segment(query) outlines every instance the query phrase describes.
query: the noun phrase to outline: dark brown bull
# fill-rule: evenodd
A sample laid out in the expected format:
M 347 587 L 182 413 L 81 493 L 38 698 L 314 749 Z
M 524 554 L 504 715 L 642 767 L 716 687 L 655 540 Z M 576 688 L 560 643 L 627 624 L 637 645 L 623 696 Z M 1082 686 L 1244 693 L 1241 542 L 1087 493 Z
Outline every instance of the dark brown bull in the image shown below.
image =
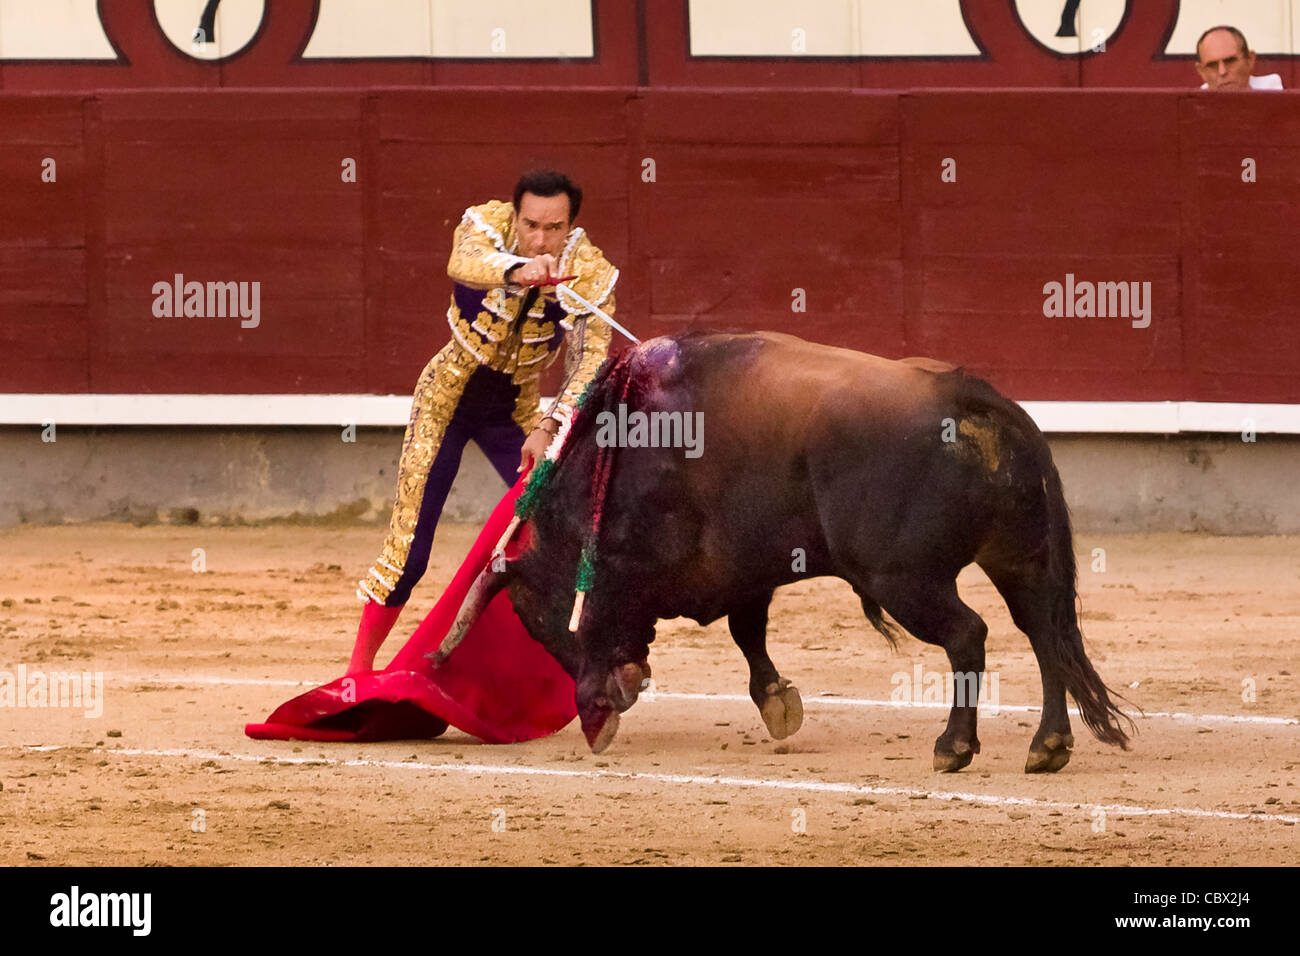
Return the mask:
M 1046 441 L 1027 414 L 983 381 L 930 360 L 893 361 L 772 333 L 700 334 L 650 340 L 607 365 L 592 387 L 525 529 L 526 548 L 504 571 L 485 571 L 471 601 L 479 606 L 506 584 L 523 624 L 577 680 L 576 701 L 584 733 L 596 753 L 612 741 L 620 712 L 633 705 L 649 674 L 648 655 L 658 619 L 686 616 L 704 625 L 724 616 L 750 667 L 750 693 L 774 739 L 794 733 L 803 718 L 798 691 L 779 675 L 765 649 L 768 607 L 776 587 L 806 577 L 832 575 L 850 582 L 868 619 L 893 644 L 898 636 L 881 609 L 918 638 L 945 648 L 957 681 L 984 672 L 987 625 L 958 595 L 955 578 L 972 561 L 987 573 L 1032 644 L 1041 672 L 1044 701 L 1041 721 L 1030 747 L 1026 772 L 1057 771 L 1069 761 L 1073 740 L 1064 693 L 1072 694 L 1089 729 L 1102 741 L 1127 747 L 1123 716 L 1086 656 L 1076 614 L 1076 569 L 1067 508 Z M 599 435 L 621 403 L 630 410 L 703 413 L 703 453 L 689 458 L 682 447 L 600 448 Z M 933 751 L 936 770 L 958 771 L 979 751 L 976 698 L 954 686 L 954 707 Z M 610 465 L 598 527 L 594 580 L 576 634 L 569 631 L 575 575 L 584 541 L 590 541 L 601 482 L 593 479 L 602 461 Z

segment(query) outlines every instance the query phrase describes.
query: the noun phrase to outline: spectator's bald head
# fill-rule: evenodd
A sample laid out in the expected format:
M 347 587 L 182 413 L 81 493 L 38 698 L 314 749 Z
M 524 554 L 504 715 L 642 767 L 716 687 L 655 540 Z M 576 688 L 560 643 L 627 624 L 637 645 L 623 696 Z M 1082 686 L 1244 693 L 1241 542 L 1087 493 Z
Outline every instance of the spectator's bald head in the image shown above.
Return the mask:
M 1197 43 L 1197 72 L 1210 90 L 1250 89 L 1249 81 L 1255 65 L 1255 52 L 1249 49 L 1246 39 L 1239 29 L 1223 25 L 1210 28 L 1203 33 Z

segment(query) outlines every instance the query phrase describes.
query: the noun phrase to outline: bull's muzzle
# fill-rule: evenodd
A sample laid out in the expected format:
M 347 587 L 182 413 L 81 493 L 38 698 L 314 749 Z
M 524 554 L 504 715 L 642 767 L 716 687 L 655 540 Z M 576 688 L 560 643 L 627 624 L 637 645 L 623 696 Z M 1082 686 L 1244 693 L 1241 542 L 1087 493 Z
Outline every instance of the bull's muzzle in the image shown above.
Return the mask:
M 619 714 L 628 709 L 636 702 L 640 692 L 648 687 L 651 673 L 648 661 L 644 659 L 639 662 L 630 662 L 614 667 L 603 674 L 597 673 L 579 680 L 576 695 L 577 709 L 583 732 L 593 753 L 600 753 L 608 747 L 616 734 L 619 723 Z

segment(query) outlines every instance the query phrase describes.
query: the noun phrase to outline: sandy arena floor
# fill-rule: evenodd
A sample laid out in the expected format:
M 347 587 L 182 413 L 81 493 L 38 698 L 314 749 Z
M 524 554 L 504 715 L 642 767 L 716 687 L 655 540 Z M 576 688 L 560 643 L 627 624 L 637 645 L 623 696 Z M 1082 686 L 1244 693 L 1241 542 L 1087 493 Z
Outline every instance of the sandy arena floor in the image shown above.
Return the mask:
M 934 774 L 930 755 L 947 709 L 890 703 L 904 676 L 949 670 L 943 651 L 909 639 L 896 656 L 866 623 L 848 585 L 828 578 L 794 585 L 777 593 L 769 644 L 773 660 L 804 694 L 806 723 L 790 741 L 771 742 L 746 694 L 746 669 L 722 621 L 704 630 L 689 622 L 664 622 L 651 655 L 657 691 L 630 710 L 611 749 L 591 756 L 575 723 L 551 738 L 517 746 L 489 747 L 453 730 L 438 740 L 364 745 L 256 742 L 241 730 L 299 691 L 342 674 L 359 612 L 352 585 L 382 540 L 380 527 L 204 527 L 91 525 L 0 531 L 0 672 L 101 671 L 105 681 L 101 717 L 72 708 L 4 707 L 0 716 L 0 864 L 665 864 L 1295 864 L 1300 848 L 1300 539 L 1079 534 L 1080 584 L 1090 656 L 1106 681 L 1148 712 L 1128 754 L 1098 744 L 1075 718 L 1075 759 L 1057 776 L 1025 776 L 1022 769 L 1041 701 L 1036 662 L 987 580 L 975 569 L 962 578 L 962 595 L 989 622 L 988 669 L 998 680 L 998 714 L 981 716 L 982 753 L 959 775 Z M 386 663 L 448 581 L 478 528 L 444 525 L 428 573 L 380 658 Z M 1091 570 L 1094 548 L 1105 549 L 1105 571 Z M 192 570 L 200 547 L 207 571 Z

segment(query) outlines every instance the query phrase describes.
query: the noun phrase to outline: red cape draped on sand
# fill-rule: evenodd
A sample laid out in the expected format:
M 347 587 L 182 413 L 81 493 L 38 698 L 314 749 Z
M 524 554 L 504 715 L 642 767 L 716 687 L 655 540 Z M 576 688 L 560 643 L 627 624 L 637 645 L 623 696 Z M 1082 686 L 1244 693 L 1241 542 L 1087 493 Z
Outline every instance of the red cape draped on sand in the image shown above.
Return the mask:
M 573 681 L 543 647 L 529 636 L 513 610 L 507 590 L 497 594 L 451 656 L 437 669 L 424 655 L 437 649 L 456 616 L 471 585 L 490 560 L 491 552 L 513 516 L 514 503 L 525 485 L 522 478 L 498 504 L 446 591 L 385 670 L 338 679 L 281 704 L 262 724 L 246 724 L 246 735 L 258 739 L 291 739 L 329 741 L 366 741 L 438 737 L 450 724 L 489 743 L 510 743 L 538 738 L 558 731 L 576 716 Z

